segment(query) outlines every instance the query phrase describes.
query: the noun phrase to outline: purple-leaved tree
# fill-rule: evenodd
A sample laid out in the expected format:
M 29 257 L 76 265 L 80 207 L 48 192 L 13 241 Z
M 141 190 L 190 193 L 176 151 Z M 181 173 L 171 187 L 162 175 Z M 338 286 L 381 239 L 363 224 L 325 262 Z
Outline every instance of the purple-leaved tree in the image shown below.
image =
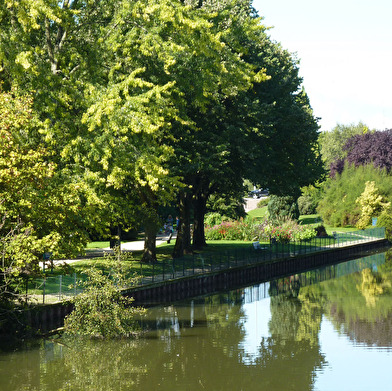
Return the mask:
M 347 155 L 345 159 L 339 159 L 330 164 L 330 173 L 331 177 L 334 177 L 336 173 L 340 173 L 343 171 L 345 162 L 356 167 L 372 163 L 376 168 L 385 169 L 390 173 L 392 166 L 392 129 L 381 131 L 376 131 L 372 133 L 368 133 L 352 136 L 343 147 L 343 151 L 347 151 Z

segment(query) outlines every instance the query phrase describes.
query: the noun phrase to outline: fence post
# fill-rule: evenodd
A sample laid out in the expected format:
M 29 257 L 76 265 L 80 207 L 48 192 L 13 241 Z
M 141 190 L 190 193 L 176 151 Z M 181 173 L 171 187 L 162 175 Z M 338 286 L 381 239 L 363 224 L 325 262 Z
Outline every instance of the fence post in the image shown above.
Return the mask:
M 59 278 L 59 300 L 61 300 L 62 292 L 62 275 L 60 275 Z

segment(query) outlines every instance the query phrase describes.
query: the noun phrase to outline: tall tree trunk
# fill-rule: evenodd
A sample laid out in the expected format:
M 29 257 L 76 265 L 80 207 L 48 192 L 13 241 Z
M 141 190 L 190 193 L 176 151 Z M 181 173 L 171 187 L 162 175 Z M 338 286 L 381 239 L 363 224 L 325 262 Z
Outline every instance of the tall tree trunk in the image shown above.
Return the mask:
M 174 259 L 180 257 L 187 253 L 192 253 L 191 246 L 190 224 L 191 206 L 191 200 L 192 194 L 188 192 L 181 192 L 179 198 L 180 220 L 180 229 L 177 234 L 177 238 L 172 255 Z
M 156 222 L 150 220 L 150 223 L 146 218 L 145 225 L 145 231 L 144 248 L 142 257 L 141 261 L 144 262 L 155 262 L 156 260 Z
M 196 194 L 194 201 L 194 219 L 193 242 L 193 249 L 200 249 L 207 245 L 205 238 L 204 223 L 204 218 L 206 211 L 206 206 L 208 195 L 201 191 Z
M 148 188 L 144 188 L 140 193 L 140 198 L 142 202 L 141 219 L 145 229 L 144 249 L 141 261 L 144 262 L 156 262 L 156 236 L 158 225 L 159 218 L 157 213 L 158 207 L 156 197 L 152 191 Z

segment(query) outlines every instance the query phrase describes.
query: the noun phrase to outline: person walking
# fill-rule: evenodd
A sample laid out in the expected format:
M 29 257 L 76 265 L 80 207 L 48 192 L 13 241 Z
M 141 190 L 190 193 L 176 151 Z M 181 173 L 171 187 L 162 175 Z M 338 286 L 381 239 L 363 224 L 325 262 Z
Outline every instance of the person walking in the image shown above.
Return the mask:
M 166 230 L 169 237 L 167 241 L 167 242 L 169 245 L 173 234 L 173 219 L 171 215 L 169 215 L 167 221 L 167 230 Z

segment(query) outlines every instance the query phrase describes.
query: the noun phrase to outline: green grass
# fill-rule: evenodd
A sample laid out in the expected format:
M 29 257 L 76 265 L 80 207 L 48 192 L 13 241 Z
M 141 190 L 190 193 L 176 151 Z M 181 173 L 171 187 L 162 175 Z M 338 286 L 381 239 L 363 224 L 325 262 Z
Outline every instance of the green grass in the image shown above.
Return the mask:
M 108 248 L 110 246 L 110 242 L 108 241 L 95 241 L 97 242 L 92 242 L 88 243 L 86 249 L 97 249 Z
M 247 248 L 252 248 L 252 242 L 242 241 L 221 240 L 217 241 L 207 241 L 207 246 L 202 249 L 195 252 L 196 256 L 203 254 L 219 253 Z M 77 261 L 69 265 L 69 274 L 76 272 L 79 276 L 85 268 L 89 268 L 93 265 L 101 269 L 106 269 L 107 263 L 103 257 Z M 174 247 L 174 240 L 171 244 L 164 243 L 156 247 L 157 261 L 154 267 L 155 269 L 172 258 L 172 254 Z M 141 260 L 143 251 L 132 251 L 132 271 L 138 271 L 142 268 L 144 273 L 148 272 L 148 268 L 152 269 L 152 265 L 146 264 L 141 265 Z M 308 215 L 306 216 L 301 216 L 299 220 L 301 224 L 315 226 L 322 224 L 318 215 Z M 354 231 L 357 229 L 353 227 L 348 228 L 336 227 L 325 225 L 328 234 L 331 235 L 334 231 L 339 232 L 347 232 Z M 262 218 L 265 214 L 268 208 L 258 208 L 249 212 L 249 215 L 256 218 Z M 92 242 L 87 246 L 87 250 L 109 247 L 109 242 Z M 261 245 L 269 245 L 269 243 L 265 242 Z M 59 271 L 55 269 L 55 275 Z
M 340 232 L 338 233 L 346 232 L 350 232 L 358 230 L 358 228 L 354 227 L 337 227 L 326 224 L 322 221 L 321 217 L 317 214 L 312 214 L 314 215 L 301 215 L 299 219 L 299 223 L 302 225 L 309 225 L 315 227 L 322 224 L 326 229 L 327 232 L 330 236 L 333 232 Z
M 267 215 L 268 209 L 267 207 L 261 207 L 263 208 L 258 208 L 251 210 L 247 213 L 249 217 L 258 218 L 262 219 Z

